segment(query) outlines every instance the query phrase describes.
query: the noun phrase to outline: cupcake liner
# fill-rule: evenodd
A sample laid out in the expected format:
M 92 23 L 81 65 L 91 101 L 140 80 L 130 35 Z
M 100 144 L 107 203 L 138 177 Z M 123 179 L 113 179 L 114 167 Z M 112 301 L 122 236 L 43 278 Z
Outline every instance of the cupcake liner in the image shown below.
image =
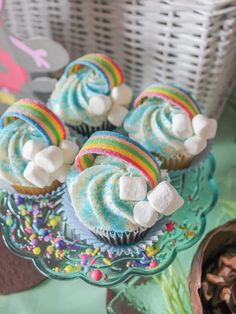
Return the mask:
M 208 141 L 208 144 L 206 148 L 199 154 L 193 157 L 189 165 L 185 168 L 173 170 L 168 170 L 169 177 L 172 179 L 172 178 L 177 177 L 183 175 L 188 172 L 193 170 L 193 169 L 197 167 L 209 157 L 210 153 L 213 143 L 213 141 Z M 158 158 L 160 158 L 159 156 Z
M 99 247 L 102 252 L 108 250 L 112 253 L 114 253 L 119 256 L 124 254 L 127 255 L 137 252 L 144 249 L 149 245 L 152 246 L 154 242 L 157 242 L 159 238 L 163 233 L 166 228 L 166 224 L 170 221 L 170 217 L 161 217 L 153 227 L 145 231 L 143 237 L 136 242 L 131 244 L 121 245 L 109 244 L 100 239 L 91 231 L 82 224 L 79 219 L 71 203 L 70 196 L 67 189 L 63 196 L 63 208 L 65 217 L 64 226 L 63 226 L 66 236 L 73 241 L 74 240 L 81 240 L 85 241 L 88 245 L 92 245 L 94 248 Z M 114 238 L 114 244 L 117 233 L 110 233 L 109 236 Z
M 31 199 L 35 199 L 35 200 L 39 199 L 43 199 L 49 197 L 50 197 L 56 194 L 63 194 L 65 189 L 65 184 L 61 184 L 60 182 L 60 185 L 56 187 L 52 190 L 49 192 L 44 193 L 46 194 L 28 194 L 17 192 L 13 185 L 11 185 L 6 181 L 2 179 L 0 179 L 0 190 L 1 190 L 5 193 L 17 195 L 23 198 Z
M 147 231 L 147 229 L 145 228 L 139 228 L 131 232 L 115 232 L 103 230 L 95 229 L 93 233 L 100 239 L 105 242 L 111 245 L 121 245 L 132 244 L 136 242 L 137 242 L 143 238 Z
M 160 159 L 162 163 L 161 164 L 161 168 L 166 169 L 167 169 L 170 171 L 174 171 L 184 169 L 188 167 L 191 163 L 193 159 L 193 156 L 189 156 L 178 153 L 171 156 L 171 158 L 167 158 L 162 156 L 159 154 L 152 153 L 154 155 Z
M 87 125 L 89 124 L 83 123 L 78 126 L 73 126 L 68 124 L 67 126 L 78 133 L 84 136 L 89 136 L 93 134 L 93 133 L 97 131 L 106 130 L 111 131 L 115 129 L 116 127 L 112 125 L 109 121 L 105 121 L 101 126 L 95 126 L 97 127 L 91 126 Z
M 21 194 L 32 195 L 44 195 L 53 191 L 54 190 L 55 190 L 62 185 L 59 181 L 56 180 L 49 186 L 43 188 L 31 187 L 24 186 L 18 185 L 13 185 L 13 187 L 16 191 L 17 192 Z

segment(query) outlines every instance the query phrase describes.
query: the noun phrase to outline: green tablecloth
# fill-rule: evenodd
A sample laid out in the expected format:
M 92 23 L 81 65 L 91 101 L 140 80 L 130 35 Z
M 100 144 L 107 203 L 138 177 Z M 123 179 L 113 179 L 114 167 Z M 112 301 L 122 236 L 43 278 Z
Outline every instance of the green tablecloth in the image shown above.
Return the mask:
M 46 282 L 31 290 L 24 292 L 7 296 L 0 296 L 0 314 L 62 314 L 66 313 L 73 314 L 101 314 L 105 313 L 105 301 L 106 289 L 93 287 L 79 280 L 73 281 L 63 281 L 47 280 Z M 219 128 L 215 144 L 213 150 L 217 162 L 216 177 L 220 190 L 219 201 L 215 209 L 210 213 L 207 225 L 207 231 L 217 225 L 217 219 L 221 224 L 231 216 L 221 216 L 223 209 L 227 210 L 227 205 L 234 204 L 231 202 L 236 201 L 236 134 L 236 111 L 232 106 L 228 105 L 219 123 Z M 187 260 L 188 268 L 194 251 L 195 247 L 180 254 L 180 260 Z M 167 312 L 163 309 L 160 314 Z M 235 218 L 236 216 L 236 208 L 235 210 Z

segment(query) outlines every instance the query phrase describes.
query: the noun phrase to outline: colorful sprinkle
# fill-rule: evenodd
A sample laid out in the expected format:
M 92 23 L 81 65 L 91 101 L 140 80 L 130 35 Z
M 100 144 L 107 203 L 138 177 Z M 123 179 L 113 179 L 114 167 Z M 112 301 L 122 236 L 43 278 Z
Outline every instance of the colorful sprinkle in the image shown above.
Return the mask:
M 54 229 L 58 224 L 58 220 L 56 218 L 52 218 L 49 222 L 50 226 L 52 226 Z
M 31 241 L 36 238 L 36 234 L 31 234 L 29 238 Z
M 112 264 L 112 262 L 108 259 L 107 258 L 103 258 L 103 263 L 109 266 L 113 265 Z
M 73 267 L 71 265 L 67 265 L 64 270 L 65 270 L 65 272 L 69 273 L 73 271 Z
M 33 253 L 36 255 L 40 255 L 41 253 L 41 248 L 40 247 L 37 247 L 33 248 Z
M 51 245 L 49 245 L 48 247 L 47 245 L 46 251 L 51 254 L 52 254 L 52 253 L 54 249 L 55 248 Z
M 96 258 L 92 258 L 89 264 L 91 266 L 93 266 L 95 263 L 97 259 Z
M 102 279 L 102 272 L 100 270 L 96 269 L 97 270 L 93 270 L 91 273 L 91 276 L 93 280 L 98 281 Z
M 79 264 L 77 264 L 75 268 L 75 270 L 80 272 L 82 270 L 82 266 Z
M 98 246 L 97 249 L 96 247 L 92 254 L 92 256 L 95 256 L 99 253 L 100 249 Z
M 166 231 L 168 232 L 172 232 L 174 230 L 175 222 L 170 222 L 166 224 Z
M 14 221 L 10 218 L 8 218 L 6 219 L 6 223 L 8 226 L 12 226 L 13 222 Z
M 85 252 L 86 254 L 91 255 L 92 255 L 93 251 L 91 248 L 87 248 Z
M 152 268 L 156 268 L 158 265 L 157 261 L 153 260 L 155 261 L 151 261 L 149 267 Z

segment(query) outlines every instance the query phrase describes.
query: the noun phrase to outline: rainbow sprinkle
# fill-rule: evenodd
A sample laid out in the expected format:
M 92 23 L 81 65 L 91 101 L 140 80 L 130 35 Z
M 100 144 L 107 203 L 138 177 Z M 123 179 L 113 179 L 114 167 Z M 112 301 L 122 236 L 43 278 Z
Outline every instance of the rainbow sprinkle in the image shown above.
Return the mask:
M 105 155 L 116 157 L 129 164 L 140 171 L 145 177 L 148 181 L 152 189 L 157 185 L 161 178 L 159 165 L 158 165 L 156 160 L 140 145 L 136 142 L 118 133 L 106 131 L 98 131 L 93 134 L 84 145 L 77 156 L 75 162 L 76 168 L 80 171 L 82 171 L 89 167 L 91 167 L 94 163 L 96 156 L 100 154 Z
M 28 99 L 21 99 L 11 106 L 2 116 L 0 122 L 0 127 L 2 128 L 17 119 L 21 119 L 33 126 L 44 136 L 47 141 L 49 145 L 59 145 L 61 140 L 66 139 L 66 132 L 65 128 L 63 124 L 55 114 L 43 104 L 34 100 Z
M 123 77 L 123 73 L 119 66 L 118 67 L 117 63 L 107 56 L 106 56 L 102 54 L 94 53 L 90 53 L 92 54 L 87 54 L 81 57 L 69 64 L 65 70 L 65 76 L 67 77 L 74 73 L 79 71 L 83 66 L 87 66 L 91 68 L 97 72 L 103 77 L 106 82 L 106 89 L 105 93 L 108 94 L 110 93 L 113 87 L 118 86 L 122 84 L 124 79 Z
M 200 113 L 200 110 L 197 103 L 196 102 L 187 92 L 177 86 L 164 84 L 156 84 L 150 86 L 143 91 L 137 98 L 134 103 L 133 107 L 135 108 L 143 103 L 146 98 L 157 98 L 165 100 L 172 104 L 177 106 L 181 108 L 186 112 L 187 112 L 191 119 L 196 115 Z

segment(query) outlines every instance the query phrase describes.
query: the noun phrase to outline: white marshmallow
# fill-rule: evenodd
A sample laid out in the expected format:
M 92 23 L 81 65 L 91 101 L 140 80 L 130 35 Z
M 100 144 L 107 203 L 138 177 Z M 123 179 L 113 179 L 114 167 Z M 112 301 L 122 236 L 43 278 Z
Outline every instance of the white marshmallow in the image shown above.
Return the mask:
M 217 124 L 218 124 L 216 119 L 208 119 L 209 124 L 209 128 L 208 139 L 212 139 L 215 138 L 217 130 Z
M 51 173 L 55 171 L 62 166 L 63 162 L 64 162 L 63 153 L 61 149 L 59 147 L 55 146 L 48 146 L 48 147 L 38 153 L 35 158 L 35 163 L 40 167 L 46 171 L 46 172 Z
M 131 88 L 125 84 L 121 84 L 120 86 L 117 86 L 112 89 L 111 94 L 112 99 L 115 104 L 118 104 L 124 106 L 128 106 L 132 99 L 133 93 Z
M 178 193 L 174 187 L 168 182 L 166 181 L 162 181 L 151 191 L 148 193 L 147 198 L 150 204 L 150 206 L 158 212 L 164 215 L 170 215 L 176 210 L 184 204 L 184 200 L 183 199 Z
M 136 223 L 141 226 L 149 228 L 153 226 L 156 222 L 158 218 L 158 214 L 157 211 L 153 210 L 148 201 L 140 201 L 134 206 L 133 211 L 133 217 Z
M 59 146 L 63 153 L 64 161 L 64 163 L 68 164 L 72 164 L 74 161 L 77 154 L 79 150 L 79 147 L 75 142 L 67 140 L 62 140 L 64 141 L 61 141 Z
M 184 145 L 188 152 L 192 155 L 197 155 L 205 149 L 207 145 L 207 141 L 206 140 L 201 138 L 197 136 L 193 136 L 189 138 L 184 142 Z
M 177 137 L 182 139 L 189 138 L 193 133 L 191 121 L 187 114 L 177 113 L 179 114 L 175 114 L 172 119 L 172 124 L 173 132 Z
M 58 180 L 59 182 L 64 183 L 66 180 L 68 171 L 70 167 L 71 166 L 67 164 L 63 164 L 60 168 L 58 168 L 55 172 L 51 173 L 51 178 L 55 179 L 53 180 Z
M 46 186 L 50 185 L 50 181 L 49 174 L 39 167 L 32 161 L 30 162 L 29 162 L 24 171 L 23 174 L 26 179 L 35 186 L 40 188 L 44 188 Z
M 99 94 L 101 95 L 96 95 L 90 98 L 89 103 L 89 111 L 90 111 L 96 115 L 102 115 L 109 111 L 112 105 L 112 101 L 110 97 L 105 95 Z
M 49 181 L 48 186 L 49 186 L 57 179 L 53 178 L 50 174 L 49 179 Z
M 46 143 L 42 143 L 34 140 L 28 140 L 24 145 L 22 151 L 22 155 L 25 159 L 33 161 L 36 155 L 42 150 L 47 147 L 47 145 Z
M 145 199 L 147 192 L 147 184 L 144 178 L 143 177 L 139 177 L 121 176 L 119 180 L 119 195 L 121 200 L 127 200 L 140 201 Z
M 125 118 L 128 113 L 128 110 L 125 108 L 121 106 L 113 104 L 112 109 L 111 109 L 108 116 L 108 121 L 109 119 L 110 123 L 114 125 L 114 126 L 121 127 Z
M 207 139 L 211 139 L 215 137 L 217 128 L 217 121 L 214 119 L 210 119 L 205 116 L 201 114 L 197 114 L 192 120 L 192 124 L 195 134 L 200 137 L 207 140 Z

